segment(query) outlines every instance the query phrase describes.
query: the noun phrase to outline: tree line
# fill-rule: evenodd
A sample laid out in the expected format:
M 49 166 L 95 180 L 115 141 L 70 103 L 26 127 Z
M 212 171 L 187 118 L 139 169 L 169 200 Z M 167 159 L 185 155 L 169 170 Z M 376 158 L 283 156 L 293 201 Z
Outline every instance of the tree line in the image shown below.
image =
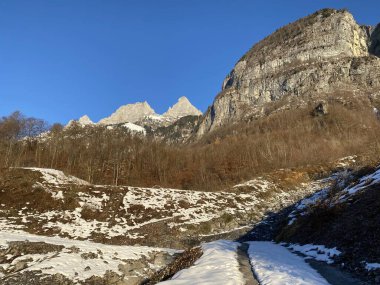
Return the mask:
M 155 139 L 132 135 L 124 130 L 116 128 L 111 130 L 101 126 L 89 126 L 83 127 L 74 123 L 67 129 L 58 124 L 50 126 L 43 120 L 24 116 L 19 111 L 0 119 L 0 162 L 3 167 L 15 167 L 32 166 L 58 169 L 96 184 L 145 186 L 149 187 L 156 186 L 189 189 L 219 191 L 260 174 L 277 169 L 324 163 L 349 155 L 364 154 L 377 158 L 380 148 L 380 124 L 372 112 L 368 107 L 353 108 L 338 104 L 331 104 L 327 115 L 317 117 L 312 115 L 309 107 L 274 113 L 249 123 L 239 123 L 219 129 L 205 136 L 201 140 L 186 144 L 171 145 Z

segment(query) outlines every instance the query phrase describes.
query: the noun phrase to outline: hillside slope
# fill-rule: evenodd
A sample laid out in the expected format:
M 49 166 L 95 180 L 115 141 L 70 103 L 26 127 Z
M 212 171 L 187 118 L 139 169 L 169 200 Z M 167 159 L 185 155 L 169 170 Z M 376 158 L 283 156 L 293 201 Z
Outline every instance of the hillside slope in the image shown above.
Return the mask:
M 346 172 L 336 176 L 332 186 L 322 189 L 310 197 L 299 202 L 290 215 L 285 225 L 277 237 L 277 241 L 284 241 L 296 244 L 322 244 L 330 248 L 337 248 L 341 253 L 335 260 L 341 267 L 364 276 L 376 284 L 380 284 L 380 248 L 378 243 L 380 235 L 380 168 L 374 169 L 367 168 L 356 172 Z

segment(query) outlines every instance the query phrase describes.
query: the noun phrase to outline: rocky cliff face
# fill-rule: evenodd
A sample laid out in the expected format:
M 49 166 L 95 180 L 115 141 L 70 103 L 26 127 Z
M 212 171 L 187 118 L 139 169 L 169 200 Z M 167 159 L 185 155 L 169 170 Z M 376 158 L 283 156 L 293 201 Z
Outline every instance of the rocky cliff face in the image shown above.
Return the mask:
M 116 124 L 127 122 L 129 122 L 133 123 L 138 121 L 142 119 L 146 116 L 153 115 L 155 114 L 155 112 L 150 106 L 147 102 L 139 102 L 134 104 L 130 104 L 122 106 L 117 110 L 109 117 L 103 119 L 99 121 L 99 124 L 103 124 L 107 125 Z
M 188 116 L 197 116 L 202 115 L 202 112 L 192 105 L 189 100 L 185 97 L 181 97 L 176 104 L 169 108 L 167 112 L 162 115 L 165 117 L 174 118 L 178 118 Z
M 222 90 L 208 110 L 199 126 L 198 136 L 230 122 L 234 122 L 247 116 L 262 115 L 265 104 L 287 97 L 301 98 L 306 99 L 316 95 L 332 93 L 338 90 L 348 90 L 356 92 L 377 92 L 380 88 L 380 79 L 378 75 L 380 70 L 380 59 L 374 55 L 380 56 L 380 27 L 373 28 L 358 25 L 351 14 L 344 10 L 324 9 L 288 25 L 280 29 L 252 47 L 238 62 L 223 83 Z
M 137 103 L 124 105 L 119 108 L 112 114 L 108 117 L 100 120 L 97 124 L 106 125 L 113 125 L 120 124 L 128 122 L 133 123 L 137 123 L 144 125 L 149 125 L 166 126 L 173 123 L 180 118 L 187 116 L 198 116 L 202 115 L 202 112 L 192 105 L 190 101 L 185 97 L 181 97 L 176 104 L 169 108 L 167 112 L 162 115 L 156 113 L 147 102 L 139 102 Z M 79 122 L 81 125 L 85 125 L 92 124 L 92 122 L 87 116 L 83 116 Z

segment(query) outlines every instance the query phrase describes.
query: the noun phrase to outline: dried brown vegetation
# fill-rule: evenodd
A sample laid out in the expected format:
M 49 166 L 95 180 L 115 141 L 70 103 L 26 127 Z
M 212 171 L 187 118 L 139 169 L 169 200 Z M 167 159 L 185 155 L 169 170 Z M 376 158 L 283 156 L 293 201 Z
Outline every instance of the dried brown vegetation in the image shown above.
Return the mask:
M 301 108 L 274 112 L 248 123 L 240 123 L 221 128 L 205 136 L 199 141 L 185 145 L 168 145 L 158 141 L 132 136 L 120 130 L 108 130 L 103 127 L 88 127 L 84 128 L 77 126 L 64 130 L 56 126 L 47 139 L 37 139 L 32 136 L 27 139 L 19 140 L 22 129 L 17 123 L 19 119 L 12 117 L 12 124 L 9 124 L 10 117 L 4 118 L 0 121 L 0 163 L 5 166 L 33 166 L 59 169 L 94 183 L 120 185 L 151 186 L 157 185 L 176 188 L 208 190 L 220 190 L 241 181 L 276 169 L 321 164 L 349 155 L 366 155 L 376 160 L 380 149 L 380 125 L 370 106 L 354 100 L 349 104 L 333 101 L 329 102 L 328 114 L 316 117 L 311 114 L 315 105 L 311 104 Z

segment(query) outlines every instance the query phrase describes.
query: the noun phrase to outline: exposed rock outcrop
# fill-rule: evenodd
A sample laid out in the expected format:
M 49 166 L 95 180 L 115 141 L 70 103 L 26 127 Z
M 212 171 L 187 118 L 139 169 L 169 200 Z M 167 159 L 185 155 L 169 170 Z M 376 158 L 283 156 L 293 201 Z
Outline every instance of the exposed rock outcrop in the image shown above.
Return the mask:
M 94 124 L 92 120 L 86 115 L 82 116 L 78 121 L 80 125 L 81 124 L 82 126 Z
M 177 118 L 187 116 L 197 116 L 202 115 L 202 112 L 192 105 L 189 100 L 185 97 L 184 96 L 180 98 L 179 98 L 177 103 L 171 107 L 169 108 L 167 112 L 163 114 L 164 117 Z
M 358 92 L 374 92 L 380 89 L 380 59 L 374 55 L 378 55 L 380 51 L 380 37 L 379 26 L 374 29 L 367 26 L 358 25 L 351 14 L 345 10 L 324 9 L 288 25 L 278 30 L 252 47 L 238 62 L 223 83 L 222 90 L 206 113 L 196 135 L 200 136 L 220 126 L 254 115 L 258 116 L 263 113 L 263 107 L 266 103 L 273 102 L 288 96 L 306 99 L 317 94 L 330 94 L 338 90 L 348 90 Z
M 72 127 L 73 125 L 77 124 L 82 127 L 89 125 L 93 125 L 94 124 L 90 118 L 86 115 L 83 116 L 77 120 L 70 120 L 68 123 L 65 127 L 68 128 Z
M 155 114 L 155 112 L 146 101 L 144 102 L 140 102 L 133 104 L 129 104 L 122 106 L 118 109 L 110 116 L 99 121 L 99 124 L 109 125 L 112 124 L 117 124 L 126 122 L 130 122 L 133 123 L 138 121 L 142 119 L 146 116 L 153 115 Z

